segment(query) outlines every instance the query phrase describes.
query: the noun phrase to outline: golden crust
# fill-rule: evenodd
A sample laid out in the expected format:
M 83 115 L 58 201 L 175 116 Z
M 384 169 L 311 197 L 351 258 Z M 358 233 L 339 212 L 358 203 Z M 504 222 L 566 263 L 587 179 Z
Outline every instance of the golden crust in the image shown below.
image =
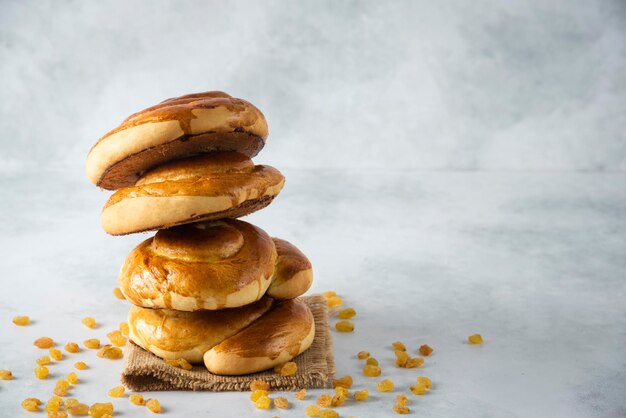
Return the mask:
M 204 364 L 210 372 L 223 375 L 238 375 L 252 373 L 267 369 L 290 360 L 310 347 L 315 334 L 314 318 L 308 306 L 298 299 L 279 302 L 269 312 L 262 316 L 240 332 L 216 345 L 204 354 Z
M 210 310 L 239 307 L 258 300 L 265 294 L 278 299 L 293 299 L 306 292 L 312 283 L 312 267 L 306 256 L 290 243 L 276 238 L 272 239 L 261 229 L 243 221 L 233 220 L 212 221 L 161 230 L 152 238 L 147 239 L 130 252 L 122 266 L 118 280 L 120 288 L 127 300 L 136 305 L 148 308 L 165 308 L 183 311 Z
M 192 311 L 204 309 L 213 310 L 238 307 L 254 302 L 262 297 L 269 286 L 277 256 L 273 241 L 263 230 L 245 222 L 234 220 L 224 220 L 208 223 L 197 223 L 158 231 L 154 237 L 148 239 L 132 250 L 123 264 L 118 280 L 120 288 L 127 300 L 136 305 L 145 307 L 174 309 L 182 311 Z
M 87 158 L 87 176 L 96 185 L 111 190 L 126 186 L 132 185 L 141 174 L 151 168 L 169 161 L 205 152 L 224 151 L 237 151 L 250 157 L 256 155 L 264 145 L 268 132 L 267 123 L 261 111 L 245 100 L 234 98 L 223 92 L 206 92 L 169 99 L 130 116 L 119 126 L 100 138 L 91 150 Z
M 269 298 L 263 298 L 258 301 L 239 308 L 214 311 L 200 311 L 192 313 L 165 309 L 149 309 L 132 306 L 128 315 L 129 333 L 130 339 L 138 345 L 162 358 L 171 360 L 183 358 L 191 363 L 201 363 L 205 352 L 222 341 L 236 334 L 266 313 L 271 308 L 273 301 Z
M 105 204 L 102 214 L 102 225 L 106 232 L 113 235 L 120 235 L 173 226 L 210 218 L 244 216 L 266 206 L 280 191 L 284 184 L 284 178 L 280 172 L 272 167 L 253 164 L 249 158 L 241 154 L 230 152 L 207 154 L 169 163 L 146 173 L 137 181 L 136 185 L 123 188 L 114 193 Z

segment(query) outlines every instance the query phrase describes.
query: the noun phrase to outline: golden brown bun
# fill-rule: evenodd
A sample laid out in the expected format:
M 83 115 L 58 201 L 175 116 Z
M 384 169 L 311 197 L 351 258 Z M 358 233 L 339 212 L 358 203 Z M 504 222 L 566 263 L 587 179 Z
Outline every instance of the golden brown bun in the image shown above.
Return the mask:
M 120 288 L 127 300 L 138 306 L 173 309 L 181 311 L 212 310 L 244 306 L 261 298 L 269 287 L 277 256 L 273 241 L 263 230 L 243 221 L 223 220 L 209 223 L 197 223 L 158 231 L 154 237 L 148 239 L 132 250 L 125 260 L 118 279 Z
M 278 170 L 268 166 L 256 165 L 245 155 L 233 152 L 223 152 L 192 157 L 168 163 L 145 173 L 134 186 L 124 187 L 113 194 L 104 206 L 101 218 L 103 228 L 110 234 L 119 235 L 165 228 L 197 221 L 237 217 L 246 215 L 267 206 L 280 191 L 284 184 L 284 178 Z
M 203 311 L 188 313 L 169 310 L 160 310 L 132 307 L 128 319 L 130 340 L 145 349 L 162 358 L 170 360 L 183 358 L 191 363 L 204 362 L 208 370 L 213 373 L 227 375 L 236 375 L 252 373 L 267 369 L 290 360 L 310 347 L 315 333 L 315 326 L 313 316 L 308 306 L 298 299 L 286 301 L 274 301 L 270 298 L 264 298 L 256 303 L 239 308 L 216 311 Z
M 204 362 L 207 369 L 214 374 L 229 375 L 239 375 L 252 373 L 265 370 L 290 360 L 310 347 L 313 341 L 315 330 L 314 318 L 307 305 L 298 299 L 280 302 L 272 309 L 238 333 L 210 349 L 204 355 Z
M 313 273 L 311 264 L 307 257 L 296 247 L 287 241 L 277 238 L 273 238 L 278 256 L 274 272 L 271 283 L 267 291 L 267 295 L 279 299 L 291 299 L 303 294 L 310 288 L 313 278 Z
M 312 280 L 311 262 L 296 247 L 283 240 L 272 239 L 260 228 L 240 220 L 222 220 L 218 221 L 191 224 L 158 231 L 155 236 L 144 241 L 129 253 L 121 269 L 118 280 L 120 289 L 127 300 L 136 305 L 148 308 L 164 308 L 182 311 L 211 310 L 240 307 L 258 300 L 265 294 L 280 299 L 291 299 L 301 295 L 310 287 Z
M 240 308 L 211 311 L 200 311 L 192 313 L 165 309 L 149 309 L 132 306 L 128 315 L 129 333 L 129 338 L 138 345 L 162 358 L 172 360 L 182 358 L 192 363 L 202 363 L 203 355 L 206 351 L 245 328 L 271 308 L 273 299 L 263 298 L 258 301 Z
M 122 124 L 99 139 L 89 152 L 86 167 L 87 177 L 97 186 L 112 190 L 133 185 L 139 176 L 148 169 L 169 161 L 208 152 L 221 151 L 236 151 L 251 157 L 256 155 L 263 147 L 268 134 L 268 127 L 262 112 L 245 100 L 234 98 L 223 92 L 205 92 L 169 99 L 130 116 Z

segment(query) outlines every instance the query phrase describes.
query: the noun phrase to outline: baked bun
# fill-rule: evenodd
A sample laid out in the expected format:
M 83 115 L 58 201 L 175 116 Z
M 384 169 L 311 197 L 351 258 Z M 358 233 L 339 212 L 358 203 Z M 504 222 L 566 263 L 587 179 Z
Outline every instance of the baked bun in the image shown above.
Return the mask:
M 263 298 L 258 301 L 240 308 L 211 311 L 185 312 L 166 309 L 150 309 L 131 306 L 128 319 L 129 329 L 129 338 L 138 345 L 164 359 L 172 360 L 182 358 L 192 363 L 202 363 L 204 352 L 248 326 L 271 308 L 273 301 L 269 298 Z
M 270 238 L 263 230 L 251 224 L 239 220 L 226 219 L 217 221 L 196 223 L 158 231 L 155 236 L 144 241 L 129 253 L 121 269 L 118 281 L 120 289 L 127 300 L 135 305 L 150 308 L 164 308 L 182 311 L 213 310 L 240 307 L 258 300 L 265 294 L 282 299 L 291 299 L 303 294 L 311 286 L 312 274 L 310 262 L 298 249 L 285 241 Z
M 263 114 L 254 106 L 245 100 L 234 98 L 223 92 L 206 92 L 171 98 L 130 116 L 122 124 L 99 139 L 89 152 L 86 165 L 86 173 L 91 182 L 100 187 L 111 190 L 133 185 L 141 174 L 151 168 L 166 162 L 202 153 L 218 151 L 236 151 L 251 157 L 256 155 L 263 147 L 268 134 L 268 127 Z
M 211 373 L 223 375 L 241 375 L 265 370 L 290 360 L 310 347 L 315 336 L 315 325 L 313 316 L 307 305 L 298 299 L 294 299 L 277 303 L 275 307 L 235 335 L 226 339 L 206 352 L 204 356 L 204 364 Z
M 120 235 L 157 229 L 167 228 L 177 225 L 200 221 L 244 216 L 269 205 L 284 185 L 284 177 L 279 171 L 270 166 L 256 165 L 245 155 L 233 152 L 222 152 L 197 156 L 168 163 L 153 169 L 141 176 L 134 186 L 124 187 L 113 194 L 103 208 L 101 219 L 102 225 L 106 232 L 113 235 Z
M 240 308 L 217 311 L 179 312 L 171 310 L 158 310 L 135 307 L 131 308 L 128 319 L 130 340 L 141 347 L 164 359 L 173 360 L 182 358 L 192 363 L 198 363 L 202 361 L 210 372 L 223 375 L 235 375 L 248 374 L 267 369 L 290 360 L 310 347 L 315 333 L 315 327 L 313 315 L 307 305 L 299 299 L 284 301 L 274 301 L 269 298 L 264 298 L 256 303 Z

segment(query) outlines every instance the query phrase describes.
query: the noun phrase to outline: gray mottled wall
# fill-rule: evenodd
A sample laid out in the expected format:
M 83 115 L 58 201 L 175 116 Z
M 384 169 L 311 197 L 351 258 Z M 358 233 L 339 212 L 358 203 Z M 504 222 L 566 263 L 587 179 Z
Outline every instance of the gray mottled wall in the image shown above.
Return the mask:
M 357 167 L 383 168 L 525 170 L 626 170 L 626 1 L 423 1 L 419 2 L 347 1 L 145 1 L 0 1 L 0 171 L 14 171 L 33 164 L 80 167 L 92 142 L 130 113 L 170 96 L 217 88 L 252 101 L 265 112 L 270 124 L 270 141 L 258 160 L 283 167 L 328 168 Z

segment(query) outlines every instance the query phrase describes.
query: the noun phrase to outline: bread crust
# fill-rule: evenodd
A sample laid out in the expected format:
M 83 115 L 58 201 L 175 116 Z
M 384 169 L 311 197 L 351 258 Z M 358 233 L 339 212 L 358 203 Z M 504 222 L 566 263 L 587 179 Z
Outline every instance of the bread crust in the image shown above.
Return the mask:
M 279 302 L 269 311 L 240 332 L 216 345 L 204 354 L 204 363 L 207 369 L 214 374 L 227 375 L 239 375 L 252 373 L 265 370 L 290 360 L 310 347 L 313 341 L 315 333 L 315 325 L 313 316 L 308 306 L 298 299 Z
M 269 205 L 284 187 L 284 177 L 280 172 L 272 167 L 253 164 L 249 158 L 241 154 L 229 152 L 192 157 L 167 164 L 145 173 L 134 186 L 124 187 L 113 194 L 105 204 L 101 217 L 101 223 L 106 232 L 112 235 L 122 235 L 150 230 L 159 229 L 205 220 L 244 216 Z
M 268 127 L 264 116 L 260 110 L 245 100 L 234 98 L 223 92 L 205 92 L 169 99 L 132 115 L 97 141 L 88 154 L 86 168 L 87 177 L 97 186 L 112 190 L 132 185 L 141 174 L 151 168 L 169 161 L 201 153 L 220 151 L 236 151 L 251 157 L 256 155 L 263 147 L 268 134 Z

